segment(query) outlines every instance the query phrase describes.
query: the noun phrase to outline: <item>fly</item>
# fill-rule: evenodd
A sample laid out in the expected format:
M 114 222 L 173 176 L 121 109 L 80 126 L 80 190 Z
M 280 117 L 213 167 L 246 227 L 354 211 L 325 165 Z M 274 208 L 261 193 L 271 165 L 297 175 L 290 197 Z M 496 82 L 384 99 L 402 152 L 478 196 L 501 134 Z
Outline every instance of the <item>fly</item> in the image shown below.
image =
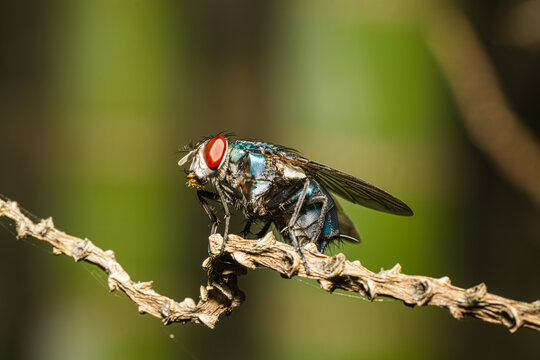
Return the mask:
M 254 221 L 259 221 L 265 224 L 257 236 L 265 235 L 272 223 L 294 247 L 299 254 L 308 274 L 309 270 L 301 248 L 308 243 L 314 243 L 320 252 L 324 252 L 333 240 L 342 239 L 353 242 L 360 242 L 360 236 L 357 228 L 330 193 L 331 192 L 351 202 L 376 210 L 402 216 L 410 216 L 414 214 L 406 204 L 387 192 L 363 180 L 325 165 L 305 159 L 296 151 L 290 148 L 269 143 L 249 140 L 235 140 L 228 136 L 217 136 L 206 138 L 188 149 L 188 153 L 177 163 L 180 167 L 191 161 L 187 184 L 196 188 L 198 198 L 211 221 L 211 234 L 217 233 L 218 219 L 208 201 L 216 201 L 222 205 L 224 213 L 223 251 L 229 230 L 230 208 L 242 210 L 247 222 L 242 234 L 247 235 Z

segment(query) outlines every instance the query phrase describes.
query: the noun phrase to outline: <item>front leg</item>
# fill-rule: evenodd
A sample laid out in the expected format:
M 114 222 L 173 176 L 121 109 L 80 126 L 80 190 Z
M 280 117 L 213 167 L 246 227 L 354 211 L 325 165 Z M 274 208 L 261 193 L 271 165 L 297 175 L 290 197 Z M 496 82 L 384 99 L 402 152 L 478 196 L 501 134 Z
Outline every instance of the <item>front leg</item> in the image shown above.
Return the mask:
M 219 199 L 218 195 L 212 192 L 207 191 L 199 189 L 197 193 L 198 198 L 204 210 L 210 219 L 211 223 L 211 230 L 210 235 L 216 233 L 218 222 L 217 216 L 215 215 L 214 211 L 211 207 L 206 200 L 207 199 L 218 201 Z
M 225 246 L 227 240 L 229 227 L 230 217 L 231 216 L 228 207 L 225 196 L 218 181 L 214 178 L 212 181 L 216 189 L 222 204 L 224 211 L 224 218 L 225 222 L 224 227 L 224 232 L 222 245 L 221 250 L 221 254 L 224 250 Z

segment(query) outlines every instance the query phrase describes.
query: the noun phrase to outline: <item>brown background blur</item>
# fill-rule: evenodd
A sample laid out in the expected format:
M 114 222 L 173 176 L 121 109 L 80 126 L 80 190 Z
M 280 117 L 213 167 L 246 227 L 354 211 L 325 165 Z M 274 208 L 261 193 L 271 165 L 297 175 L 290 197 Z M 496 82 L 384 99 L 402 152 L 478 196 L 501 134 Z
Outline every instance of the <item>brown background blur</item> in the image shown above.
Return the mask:
M 540 298 L 540 210 L 527 194 L 504 177 L 468 134 L 448 81 L 426 39 L 438 9 L 449 6 L 463 12 L 472 24 L 513 108 L 534 134 L 540 133 L 540 0 L 471 2 L 420 0 L 356 1 L 209 1 L 189 2 L 126 0 L 33 1 L 19 0 L 0 4 L 0 191 L 40 217 L 53 216 L 57 226 L 66 232 L 93 240 L 101 248 L 112 249 L 134 280 L 154 280 L 157 291 L 180 300 L 187 296 L 197 298 L 199 285 L 207 280 L 200 266 L 206 255 L 207 219 L 192 190 L 185 187 L 185 173 L 176 166 L 178 146 L 227 129 L 242 137 L 271 141 L 299 149 L 307 157 L 373 182 L 406 201 L 416 211 L 413 218 L 399 218 L 344 203 L 365 239 L 360 246 L 345 245 L 339 250 L 375 271 L 401 263 L 404 273 L 451 277 L 453 283 L 466 288 L 485 281 L 490 292 L 528 302 Z M 370 303 L 357 296 L 329 295 L 309 280 L 285 280 L 271 271 L 257 270 L 240 279 L 248 301 L 213 330 L 195 324 L 163 326 L 154 317 L 137 315 L 136 306 L 119 293 L 108 294 L 105 276 L 93 266 L 50 255 L 50 248 L 30 239 L 16 242 L 11 234 L 0 227 L 0 359 L 121 359 L 174 358 L 197 359 L 331 359 L 537 358 L 540 348 L 539 334 L 525 328 L 512 335 L 503 327 L 469 319 L 455 321 L 444 309 L 411 308 L 392 300 Z M 452 54 L 459 40 L 440 45 Z

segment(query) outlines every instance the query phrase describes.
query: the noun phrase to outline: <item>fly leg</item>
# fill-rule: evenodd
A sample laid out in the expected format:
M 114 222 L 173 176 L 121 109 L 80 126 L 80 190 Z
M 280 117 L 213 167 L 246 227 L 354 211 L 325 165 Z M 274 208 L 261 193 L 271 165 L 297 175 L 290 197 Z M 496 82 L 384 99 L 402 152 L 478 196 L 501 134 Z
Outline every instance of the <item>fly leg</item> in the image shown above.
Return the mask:
M 272 223 L 271 221 L 268 221 L 263 227 L 256 235 L 257 238 L 260 238 L 264 236 L 268 231 Z
M 268 231 L 272 223 L 271 221 L 267 221 L 263 226 L 260 231 L 259 231 L 254 235 L 258 238 L 260 238 L 264 236 Z M 247 235 L 251 233 L 251 225 L 253 224 L 254 220 L 250 219 L 248 219 L 244 228 L 241 233 L 240 233 L 242 237 L 246 237 Z
M 207 191 L 203 190 L 197 190 L 197 195 L 199 200 L 203 207 L 203 208 L 210 219 L 211 223 L 211 228 L 210 235 L 216 233 L 218 222 L 218 220 L 212 208 L 205 199 L 208 199 L 218 201 L 219 199 L 218 195 L 212 192 Z M 208 245 L 208 254 L 211 256 L 210 242 Z
M 223 207 L 225 215 L 224 216 L 225 223 L 224 228 L 223 240 L 221 250 L 221 254 L 224 250 L 228 235 L 229 225 L 229 223 L 231 215 L 227 205 L 226 199 L 224 194 L 217 180 L 218 179 L 213 179 L 213 183 L 217 191 Z
M 319 238 L 321 233 L 324 226 L 328 208 L 328 198 L 325 196 L 317 196 L 312 199 L 314 201 L 310 201 L 310 204 L 319 203 L 321 204 L 320 214 L 317 220 L 317 225 L 314 233 L 311 239 L 310 240 L 311 243 L 315 243 Z
M 294 233 L 293 228 L 298 218 L 299 214 L 304 202 L 310 183 L 309 178 L 306 178 L 302 191 L 297 201 L 292 215 L 288 225 L 280 232 L 288 232 L 291 242 L 300 256 L 304 265 L 307 275 L 311 274 L 310 273 L 308 265 L 302 250 Z
M 249 219 L 247 219 L 247 221 L 245 225 L 243 230 L 240 233 L 241 236 L 245 238 L 250 232 L 251 226 L 253 222 L 253 220 Z
M 212 208 L 205 199 L 208 199 L 218 201 L 219 199 L 218 195 L 214 193 L 208 191 L 202 190 L 197 190 L 197 195 L 200 202 L 204 210 L 210 219 L 211 223 L 211 230 L 210 235 L 216 233 L 218 222 L 218 220 Z

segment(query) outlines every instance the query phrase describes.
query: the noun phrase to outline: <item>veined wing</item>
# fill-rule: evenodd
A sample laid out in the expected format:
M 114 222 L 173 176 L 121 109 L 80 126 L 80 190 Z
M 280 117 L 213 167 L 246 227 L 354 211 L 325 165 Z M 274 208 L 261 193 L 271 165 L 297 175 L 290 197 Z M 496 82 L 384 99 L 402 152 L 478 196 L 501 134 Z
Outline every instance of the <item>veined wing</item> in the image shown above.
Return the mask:
M 357 204 L 376 210 L 402 216 L 409 216 L 413 215 L 413 211 L 402 201 L 385 191 L 363 180 L 325 165 L 321 164 L 305 159 L 294 156 L 282 158 L 282 160 L 293 164 L 301 168 L 306 172 L 317 179 L 326 189 L 351 202 Z
M 338 201 L 335 199 L 333 199 L 337 211 L 338 221 L 339 226 L 341 235 L 346 235 L 342 239 L 352 242 L 361 243 L 361 236 L 356 226 L 352 220 L 342 208 Z

